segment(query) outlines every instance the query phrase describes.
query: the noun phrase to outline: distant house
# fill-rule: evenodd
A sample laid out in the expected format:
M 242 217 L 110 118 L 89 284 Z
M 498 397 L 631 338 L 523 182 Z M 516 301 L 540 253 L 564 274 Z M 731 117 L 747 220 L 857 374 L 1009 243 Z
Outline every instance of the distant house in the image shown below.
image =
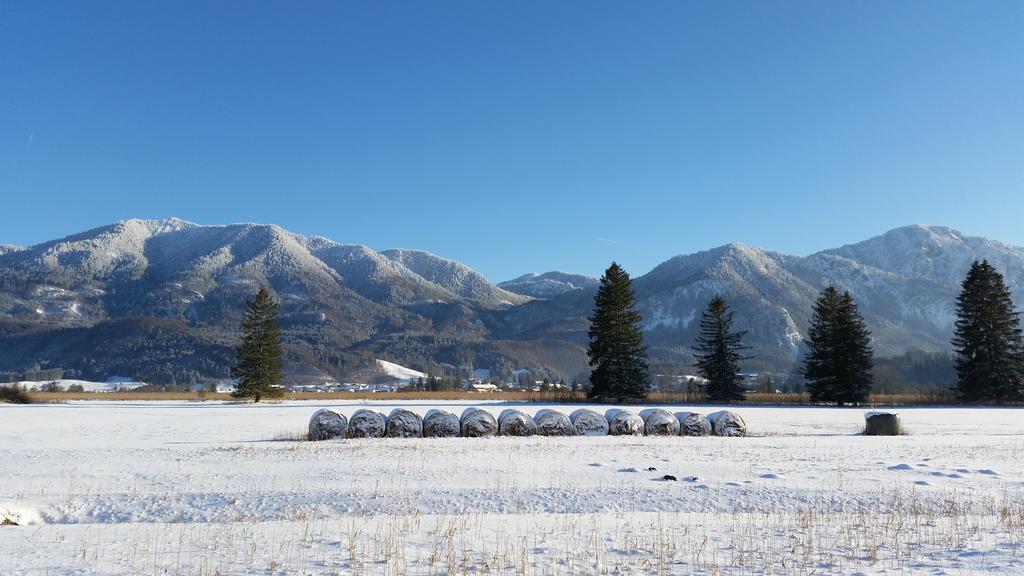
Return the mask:
M 475 382 L 470 384 L 469 390 L 475 392 L 498 392 L 498 386 L 494 384 L 488 383 L 483 383 Z

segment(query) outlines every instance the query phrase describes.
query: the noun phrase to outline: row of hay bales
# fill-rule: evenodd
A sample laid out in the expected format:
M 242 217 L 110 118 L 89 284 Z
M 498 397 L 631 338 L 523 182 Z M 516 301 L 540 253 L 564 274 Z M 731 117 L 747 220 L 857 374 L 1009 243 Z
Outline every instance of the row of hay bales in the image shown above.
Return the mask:
M 474 407 L 465 410 L 461 417 L 445 410 L 432 409 L 423 417 L 408 409 L 396 408 L 388 415 L 369 409 L 359 409 L 349 418 L 330 409 L 319 409 L 309 420 L 309 439 L 314 440 L 337 438 L 373 438 L 527 436 L 593 436 L 616 435 L 681 436 L 746 436 L 746 424 L 738 414 L 725 410 L 706 415 L 690 412 L 673 412 L 663 409 L 644 410 L 638 413 L 629 410 L 613 409 L 603 414 L 591 409 L 578 409 L 570 415 L 551 409 L 539 410 L 534 417 L 517 409 L 505 409 L 496 420 L 488 410 Z

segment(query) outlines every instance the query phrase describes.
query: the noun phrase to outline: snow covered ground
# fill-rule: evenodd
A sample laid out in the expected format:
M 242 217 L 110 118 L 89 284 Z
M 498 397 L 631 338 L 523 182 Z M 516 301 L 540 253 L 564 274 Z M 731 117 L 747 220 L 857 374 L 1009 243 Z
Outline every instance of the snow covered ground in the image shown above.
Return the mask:
M 377 359 L 376 363 L 386 375 L 399 379 L 407 383 L 413 379 L 427 377 L 426 373 L 414 370 L 395 363 L 383 360 Z
M 12 383 L 15 385 L 30 390 L 37 391 L 54 385 L 61 391 L 66 391 L 73 386 L 80 386 L 82 392 L 114 392 L 124 390 L 133 390 L 146 386 L 146 382 L 138 382 L 130 380 L 115 378 L 104 382 L 100 382 L 71 379 L 67 379 L 36 381 L 21 381 Z
M 293 402 L 274 404 L 92 401 L 50 405 L 0 406 L 0 513 L 23 525 L 0 527 L 0 574 L 673 574 L 677 573 L 802 574 L 901 573 L 946 574 L 1022 573 L 1024 563 L 1024 411 L 1009 409 L 902 409 L 899 413 L 911 435 L 892 438 L 862 437 L 863 411 L 848 409 L 745 407 L 735 409 L 747 420 L 751 438 L 570 437 L 336 440 L 316 443 L 299 440 L 313 411 L 328 405 L 348 415 L 368 406 L 386 413 L 398 405 L 422 414 L 441 406 L 458 413 L 482 402 L 409 402 Z M 577 407 L 498 403 L 485 405 L 496 416 L 510 406 L 532 414 L 547 407 L 570 412 Z

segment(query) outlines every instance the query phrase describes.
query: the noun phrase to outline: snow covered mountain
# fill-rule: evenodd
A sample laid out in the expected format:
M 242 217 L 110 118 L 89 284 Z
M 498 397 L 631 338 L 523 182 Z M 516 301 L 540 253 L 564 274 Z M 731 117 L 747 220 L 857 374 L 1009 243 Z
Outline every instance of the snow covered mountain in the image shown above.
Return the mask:
M 59 367 L 75 372 L 69 376 L 100 380 L 112 374 L 129 374 L 143 381 L 166 382 L 225 375 L 232 360 L 238 317 L 258 285 L 269 285 L 282 304 L 281 322 L 291 365 L 309 375 L 337 376 L 374 367 L 374 359 L 384 357 L 433 372 L 480 369 L 505 372 L 526 366 L 569 379 L 586 373 L 584 347 L 597 279 L 559 272 L 525 275 L 497 286 L 465 265 L 421 251 L 374 249 L 295 234 L 274 225 L 242 224 L 203 226 L 176 219 L 125 221 L 28 248 L 0 247 L 0 373 Z M 830 283 L 853 292 L 869 325 L 878 356 L 893 356 L 911 350 L 948 351 L 955 299 L 963 277 L 973 259 L 987 259 L 1003 272 L 1018 302 L 1024 302 L 1024 248 L 964 235 L 949 228 L 910 225 L 861 242 L 801 258 L 736 244 L 671 258 L 633 281 L 653 362 L 690 368 L 699 312 L 716 293 L 725 296 L 734 310 L 737 328 L 748 330 L 754 367 L 785 369 L 798 363 L 813 301 L 819 290 Z
M 636 280 L 638 306 L 644 319 L 644 326 L 652 343 L 669 345 L 681 341 L 692 342 L 702 310 L 717 293 L 728 298 L 738 320 L 749 333 L 749 340 L 757 342 L 762 354 L 769 351 L 773 357 L 792 358 L 797 357 L 801 340 L 800 327 L 805 323 L 805 305 L 815 297 L 816 290 L 792 274 L 787 268 L 794 258 L 739 244 L 732 244 L 703 252 L 672 258 Z
M 381 372 L 387 376 L 400 381 L 404 383 L 408 383 L 414 379 L 427 377 L 427 374 L 395 363 L 379 359 L 375 361 Z
M 590 276 L 568 273 L 557 271 L 542 273 L 529 273 L 514 279 L 499 283 L 497 287 L 519 294 L 536 298 L 550 298 L 570 291 L 592 289 L 597 287 L 600 279 Z
M 528 298 L 501 290 L 487 282 L 480 274 L 460 264 L 422 252 L 394 251 L 379 253 L 364 246 L 340 244 L 321 237 L 306 238 L 273 225 L 244 224 L 202 226 L 176 219 L 157 221 L 129 220 L 30 248 L 0 253 L 0 268 L 9 277 L 22 278 L 27 288 L 37 288 L 16 305 L 8 304 L 1 312 L 17 317 L 20 309 L 39 316 L 48 316 L 46 302 L 58 288 L 63 299 L 78 299 L 79 308 L 92 308 L 97 294 L 106 294 L 110 289 L 141 288 L 145 290 L 130 301 L 107 302 L 94 316 L 130 313 L 172 318 L 203 319 L 204 303 L 213 295 L 240 285 L 247 291 L 256 283 L 270 285 L 282 298 L 296 303 L 329 295 L 358 301 L 360 297 L 382 305 L 400 305 L 451 300 L 473 306 L 497 307 L 525 302 Z
M 496 287 L 480 274 L 464 265 L 423 251 L 400 249 L 381 251 L 383 256 L 389 259 L 397 265 L 402 266 L 430 282 L 447 290 L 458 297 L 492 307 L 525 303 L 529 298 Z
M 124 221 L 32 247 L 0 251 L 0 371 L 24 371 L 36 363 L 87 371 L 87 377 L 104 377 L 107 372 L 137 374 L 151 382 L 212 372 L 225 376 L 242 306 L 260 284 L 269 286 L 282 304 L 282 323 L 292 354 L 321 372 L 342 373 L 376 350 L 398 357 L 412 353 L 418 363 L 434 357 L 436 342 L 479 341 L 487 335 L 478 315 L 526 302 L 531 298 L 500 289 L 466 266 L 423 252 L 399 251 L 380 253 L 363 246 L 341 244 L 321 237 L 308 238 L 272 225 L 246 224 L 203 226 L 176 219 Z M 143 362 L 160 373 L 139 373 Z M 100 336 L 116 341 L 98 346 Z M 362 346 L 359 353 L 349 351 L 356 345 Z
M 737 328 L 750 331 L 747 338 L 757 363 L 772 367 L 792 366 L 799 359 L 813 303 L 819 290 L 830 284 L 852 291 L 872 332 L 877 355 L 894 356 L 911 350 L 948 351 L 952 331 L 955 302 L 961 283 L 973 259 L 987 259 L 1004 273 L 1018 303 L 1024 304 L 1024 249 L 983 238 L 968 237 L 953 229 L 941 227 L 911 226 L 890 231 L 876 238 L 803 257 L 788 256 L 738 244 L 672 258 L 634 281 L 637 301 L 654 359 L 676 364 L 693 362 L 688 349 L 696 336 L 700 311 L 715 294 L 722 294 L 734 309 Z M 586 318 L 592 304 L 593 288 L 577 293 L 567 293 L 536 301 L 509 310 L 505 325 L 517 334 L 530 338 L 556 337 L 585 342 Z

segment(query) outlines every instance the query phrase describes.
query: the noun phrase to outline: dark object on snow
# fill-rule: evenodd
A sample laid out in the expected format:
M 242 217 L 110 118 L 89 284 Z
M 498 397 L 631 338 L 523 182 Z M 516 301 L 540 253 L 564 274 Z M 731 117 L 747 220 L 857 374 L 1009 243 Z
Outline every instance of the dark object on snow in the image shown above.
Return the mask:
M 590 436 L 603 436 L 608 435 L 609 429 L 608 420 L 596 411 L 588 409 L 578 409 L 572 413 L 570 418 L 577 435 Z
M 4 517 L 2 521 L 1 523 L 0 521 L 0 526 L 14 526 L 16 527 L 20 525 L 16 522 L 8 518 Z
M 544 436 L 571 436 L 576 435 L 576 430 L 569 418 L 564 414 L 555 410 L 545 409 L 539 411 L 534 418 L 536 425 L 536 434 Z
M 699 413 L 693 413 L 679 412 L 676 416 L 680 424 L 679 432 L 680 436 L 710 436 L 712 433 L 712 426 L 707 417 Z
M 458 437 L 460 434 L 460 422 L 458 417 L 454 414 L 450 412 L 442 410 L 432 409 L 426 414 L 422 424 L 424 437 Z
M 370 410 L 362 409 L 355 412 L 349 421 L 347 436 L 350 438 L 379 438 L 384 436 L 386 427 L 386 420 L 383 414 Z
M 536 431 L 536 425 L 532 417 L 520 410 L 509 409 L 502 412 L 499 417 L 497 422 L 498 426 L 498 434 L 502 436 L 532 436 Z
M 708 415 L 707 419 L 711 423 L 714 436 L 735 437 L 746 436 L 747 432 L 745 422 L 739 415 L 734 412 L 728 411 L 720 411 Z
M 329 409 L 321 409 L 314 413 L 310 419 L 308 430 L 308 438 L 315 441 L 343 437 L 347 431 L 348 425 L 347 418 L 343 415 Z
M 401 408 L 397 408 L 393 410 L 388 418 L 386 426 L 386 437 L 409 438 L 415 438 L 422 437 L 423 433 L 423 425 L 421 417 L 417 414 L 409 410 Z
M 666 474 L 667 475 L 664 475 L 662 479 L 666 481 L 677 481 L 677 479 L 675 476 Z
M 870 436 L 896 436 L 903 435 L 903 431 L 899 417 L 896 413 L 878 412 L 870 412 L 865 415 L 866 421 L 864 434 Z
M 462 437 L 485 437 L 494 436 L 497 431 L 497 424 L 493 416 L 485 410 L 477 408 L 469 408 L 464 412 L 461 422 Z
M 679 432 L 679 422 L 673 414 L 663 409 L 653 409 L 646 412 L 644 416 L 645 428 L 645 434 L 649 436 L 676 436 Z
M 650 471 L 656 471 L 657 469 L 658 468 L 651 466 L 653 467 L 649 467 L 645 470 Z
M 645 427 L 643 419 L 634 412 L 626 410 L 616 410 L 608 413 L 609 429 L 609 435 L 643 435 Z

